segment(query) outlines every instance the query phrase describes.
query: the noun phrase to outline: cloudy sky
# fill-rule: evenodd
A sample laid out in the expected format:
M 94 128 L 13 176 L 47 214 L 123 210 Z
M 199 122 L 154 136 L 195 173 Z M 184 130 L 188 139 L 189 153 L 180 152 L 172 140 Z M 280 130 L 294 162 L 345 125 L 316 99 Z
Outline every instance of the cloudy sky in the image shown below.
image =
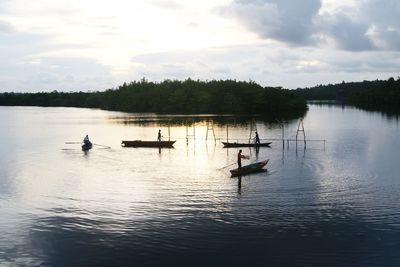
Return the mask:
M 145 78 L 154 81 L 191 78 L 204 80 L 224 79 L 252 80 L 264 86 L 279 86 L 294 88 L 346 81 L 355 81 L 396 78 L 400 75 L 400 1 L 396 0 L 176 0 L 169 1 L 158 0 L 0 0 L 0 91 L 34 92 L 55 90 L 68 91 L 102 90 L 116 87 L 124 82 Z

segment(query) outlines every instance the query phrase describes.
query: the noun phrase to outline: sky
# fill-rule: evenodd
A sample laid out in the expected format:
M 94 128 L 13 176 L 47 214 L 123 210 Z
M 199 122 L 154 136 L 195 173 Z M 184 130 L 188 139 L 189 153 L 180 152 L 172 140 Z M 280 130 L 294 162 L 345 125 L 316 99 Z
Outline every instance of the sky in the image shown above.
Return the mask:
M 204 80 L 223 79 L 250 80 L 265 86 L 280 86 L 288 88 L 308 87 L 323 84 L 380 79 L 397 78 L 400 74 L 400 1 L 396 0 L 177 0 L 170 1 L 155 0 L 0 0 L 0 92 L 77 91 L 91 91 L 115 88 L 123 83 L 144 78 L 151 81 L 162 81 L 166 79 L 196 79 Z

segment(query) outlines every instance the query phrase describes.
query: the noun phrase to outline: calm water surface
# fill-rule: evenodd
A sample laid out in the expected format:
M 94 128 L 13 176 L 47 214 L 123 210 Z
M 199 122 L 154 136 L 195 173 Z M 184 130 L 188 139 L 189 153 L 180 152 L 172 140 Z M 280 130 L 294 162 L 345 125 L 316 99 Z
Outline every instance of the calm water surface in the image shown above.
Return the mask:
M 250 156 L 249 163 L 269 158 L 268 171 L 239 178 L 230 178 L 229 169 L 234 167 L 221 168 L 235 162 L 237 149 L 223 149 L 220 140 L 205 140 L 207 126 L 203 120 L 188 129 L 189 134 L 195 133 L 196 139 L 185 143 L 186 127 L 174 124 L 170 129 L 172 139 L 177 139 L 174 149 L 121 148 L 121 140 L 155 140 L 159 128 L 167 139 L 168 131 L 165 122 L 158 126 L 156 116 L 70 108 L 0 107 L 0 233 L 0 266 L 317 266 L 400 266 L 400 176 L 398 171 L 400 148 L 400 127 L 398 119 L 345 107 L 312 105 L 304 120 L 307 139 L 326 139 L 327 143 L 309 142 L 305 151 L 301 143 L 297 148 L 293 142 L 283 148 L 281 141 L 274 141 L 270 148 L 253 149 L 245 148 L 243 153 Z M 261 138 L 280 138 L 282 130 L 278 124 L 256 121 Z M 234 140 L 249 138 L 250 123 L 235 124 L 230 122 L 228 136 Z M 94 143 L 111 146 L 111 150 L 96 145 L 87 155 L 80 150 L 79 144 L 64 144 L 81 140 L 88 133 Z M 285 123 L 285 137 L 294 138 L 298 120 Z M 213 125 L 217 138 L 226 139 L 226 126 L 221 123 Z M 173 117 L 163 116 L 163 120 L 173 121 Z M 133 123 L 150 120 L 154 123 Z

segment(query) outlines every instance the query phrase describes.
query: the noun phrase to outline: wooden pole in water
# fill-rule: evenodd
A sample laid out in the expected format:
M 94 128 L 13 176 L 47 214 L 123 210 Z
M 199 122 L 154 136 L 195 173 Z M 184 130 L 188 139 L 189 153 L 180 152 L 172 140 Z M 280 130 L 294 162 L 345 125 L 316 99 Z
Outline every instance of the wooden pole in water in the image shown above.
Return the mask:
M 284 137 L 284 125 L 285 124 L 281 123 L 282 131 L 282 136 L 283 148 L 283 150 L 285 146 Z
M 299 122 L 296 134 L 296 149 L 297 147 L 298 136 L 299 132 L 302 132 L 303 134 L 304 144 L 304 148 L 306 148 L 306 142 L 305 131 L 303 122 L 303 118 L 301 118 Z
M 227 129 L 226 127 L 227 131 L 226 136 L 227 137 L 226 142 L 228 143 L 229 142 L 228 133 L 228 123 L 227 125 Z
M 284 133 L 284 123 L 280 120 L 277 119 L 276 121 L 277 121 L 282 129 L 282 141 L 283 149 L 285 148 L 285 144 Z
M 206 143 L 208 139 L 208 132 L 211 131 L 213 132 L 214 142 L 216 142 L 216 138 L 213 125 L 213 122 L 211 122 L 211 126 L 210 127 L 210 122 L 208 119 L 207 123 L 206 138 Z
M 251 143 L 252 139 L 252 134 L 253 130 L 257 131 L 257 127 L 255 121 L 253 120 L 251 120 L 250 127 L 249 141 L 249 145 Z
M 206 135 L 206 143 L 208 139 L 209 122 L 207 119 L 207 124 L 206 128 L 207 126 Z
M 170 141 L 170 126 L 168 123 L 168 141 Z

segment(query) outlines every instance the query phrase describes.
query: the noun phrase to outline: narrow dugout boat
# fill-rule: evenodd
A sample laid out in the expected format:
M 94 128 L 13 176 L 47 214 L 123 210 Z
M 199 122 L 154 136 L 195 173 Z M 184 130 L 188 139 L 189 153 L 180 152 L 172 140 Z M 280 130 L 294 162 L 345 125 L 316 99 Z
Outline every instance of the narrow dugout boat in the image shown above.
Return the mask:
M 124 140 L 121 142 L 121 146 L 126 147 L 145 147 L 164 148 L 172 148 L 174 143 L 177 141 L 150 141 L 134 140 L 132 141 Z
M 236 143 L 222 142 L 224 146 L 224 148 L 235 147 L 264 147 L 271 146 L 269 145 L 273 142 L 259 143 L 260 144 L 252 143 Z
M 236 169 L 230 170 L 232 177 L 242 175 L 258 172 L 263 171 L 263 167 L 266 166 L 269 160 L 269 159 L 255 163 L 243 166 L 242 167 L 241 169 Z

